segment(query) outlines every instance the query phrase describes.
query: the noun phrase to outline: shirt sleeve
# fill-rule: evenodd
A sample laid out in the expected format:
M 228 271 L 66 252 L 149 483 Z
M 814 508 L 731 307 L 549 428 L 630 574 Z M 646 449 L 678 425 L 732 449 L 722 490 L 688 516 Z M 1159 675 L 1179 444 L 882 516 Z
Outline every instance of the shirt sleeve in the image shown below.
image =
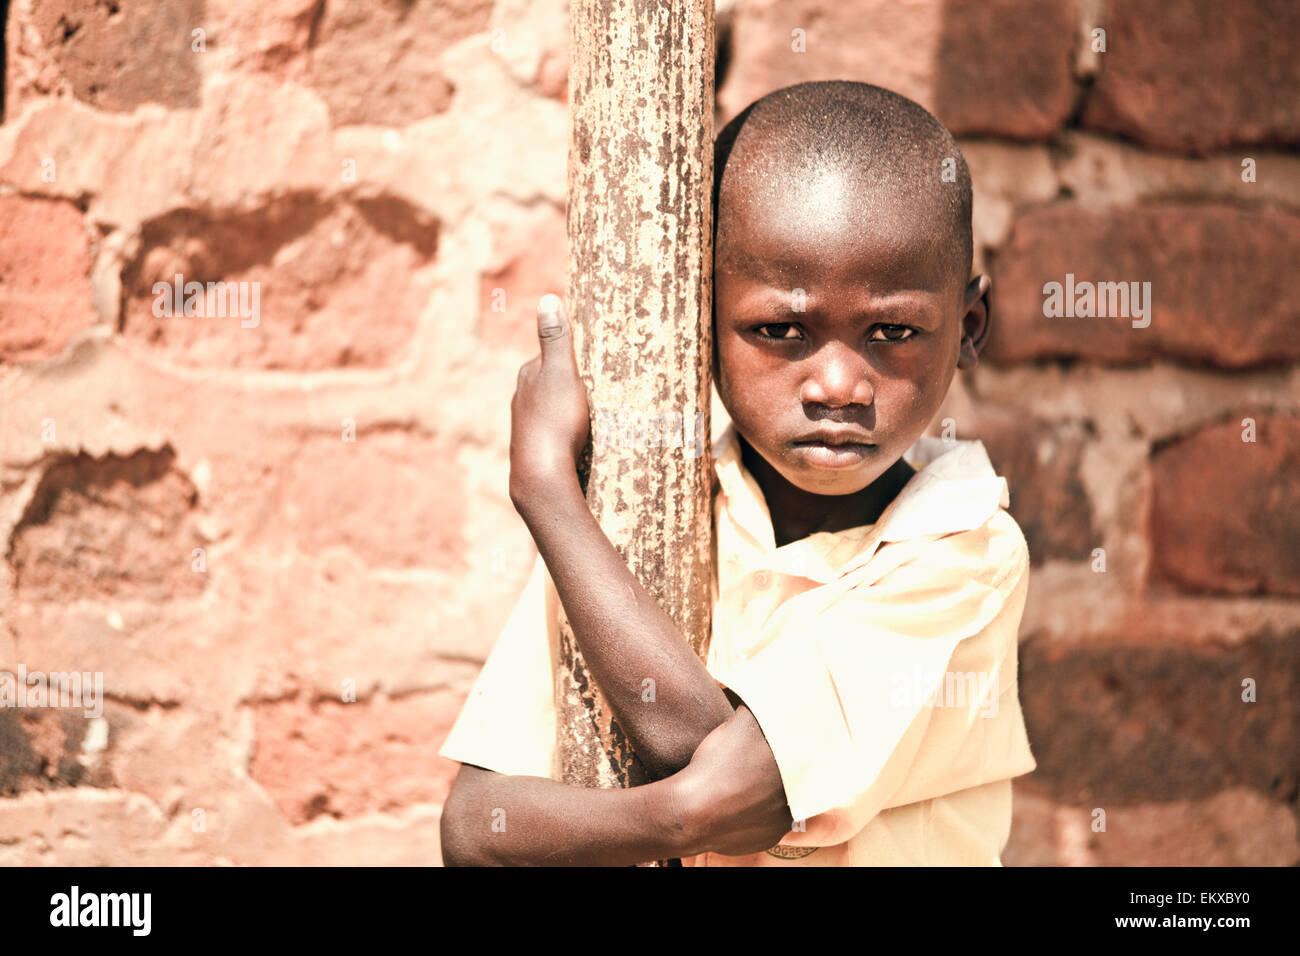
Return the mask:
M 1016 640 L 1028 576 L 1028 551 L 1017 524 L 1002 510 L 979 528 L 906 544 L 908 556 L 877 580 L 853 586 L 812 618 L 772 620 L 750 654 L 715 676 L 742 698 L 758 720 L 778 765 L 793 818 L 804 824 L 781 841 L 789 845 L 832 846 L 852 838 L 880 811 L 1028 772 L 1033 766 L 1015 688 Z
M 439 752 L 441 756 L 504 774 L 550 777 L 556 737 L 556 715 L 552 685 L 550 617 L 547 613 L 546 589 L 551 587 L 545 565 L 539 555 L 525 589 L 485 663 L 457 719 Z

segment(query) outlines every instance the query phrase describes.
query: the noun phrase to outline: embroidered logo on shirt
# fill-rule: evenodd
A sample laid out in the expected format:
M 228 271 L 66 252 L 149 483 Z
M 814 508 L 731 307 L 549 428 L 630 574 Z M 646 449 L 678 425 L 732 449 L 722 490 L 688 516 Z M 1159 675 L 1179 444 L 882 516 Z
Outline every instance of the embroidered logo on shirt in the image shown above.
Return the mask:
M 810 855 L 818 849 L 818 847 L 801 847 L 780 844 L 765 851 L 768 854 L 781 859 L 799 859 L 804 858 Z

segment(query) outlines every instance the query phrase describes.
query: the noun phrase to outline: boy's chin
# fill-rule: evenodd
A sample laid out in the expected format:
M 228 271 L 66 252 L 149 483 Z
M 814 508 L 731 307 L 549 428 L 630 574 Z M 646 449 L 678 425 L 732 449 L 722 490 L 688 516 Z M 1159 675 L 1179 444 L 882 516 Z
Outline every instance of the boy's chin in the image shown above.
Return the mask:
M 828 496 L 844 496 L 858 493 L 870 485 L 881 476 L 878 468 L 864 466 L 852 469 L 824 469 L 806 465 L 798 468 L 785 467 L 779 470 L 788 482 L 806 493 Z

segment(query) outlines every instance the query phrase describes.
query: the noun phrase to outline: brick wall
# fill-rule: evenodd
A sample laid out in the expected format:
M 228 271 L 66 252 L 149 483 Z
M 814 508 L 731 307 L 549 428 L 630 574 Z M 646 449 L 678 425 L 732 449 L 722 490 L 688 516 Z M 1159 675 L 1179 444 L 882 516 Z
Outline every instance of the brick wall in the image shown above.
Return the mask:
M 0 169 L 0 669 L 103 672 L 103 715 L 67 708 L 0 709 L 0 863 L 436 863 L 438 813 L 454 768 L 435 753 L 523 581 L 534 552 L 505 495 L 508 402 L 517 366 L 534 352 L 530 310 L 541 292 L 564 289 L 565 7 L 555 0 L 364 3 L 359 0 L 10 0 L 7 20 Z M 995 330 L 985 362 L 959 377 L 933 431 L 983 439 L 1010 487 L 1035 565 L 1022 635 L 1021 691 L 1039 771 L 1020 781 L 1008 863 L 1297 863 L 1300 692 L 1300 335 L 1300 68 L 1297 9 L 1288 2 L 989 0 L 739 0 L 720 4 L 719 124 L 768 90 L 805 79 L 854 78 L 888 85 L 932 108 L 959 136 L 975 177 L 977 264 L 992 275 Z M 1043 285 L 1077 280 L 1151 282 L 1150 320 L 1046 317 Z M 227 314 L 167 315 L 175 275 L 243 290 Z

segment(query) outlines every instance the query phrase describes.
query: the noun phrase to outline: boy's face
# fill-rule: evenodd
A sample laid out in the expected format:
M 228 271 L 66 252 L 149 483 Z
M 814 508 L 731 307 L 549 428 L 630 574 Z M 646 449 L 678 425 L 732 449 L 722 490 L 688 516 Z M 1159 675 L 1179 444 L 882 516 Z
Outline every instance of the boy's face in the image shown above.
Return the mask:
M 741 186 L 719 212 L 728 223 L 715 254 L 715 372 L 720 396 L 741 436 L 792 486 L 817 495 L 846 495 L 860 491 L 882 476 L 920 436 L 938 411 L 957 367 L 973 367 L 988 329 L 987 277 L 970 280 L 937 250 L 948 246 L 943 219 L 881 209 L 875 202 L 869 214 L 844 180 L 831 176 L 801 188 L 765 190 L 760 202 Z

